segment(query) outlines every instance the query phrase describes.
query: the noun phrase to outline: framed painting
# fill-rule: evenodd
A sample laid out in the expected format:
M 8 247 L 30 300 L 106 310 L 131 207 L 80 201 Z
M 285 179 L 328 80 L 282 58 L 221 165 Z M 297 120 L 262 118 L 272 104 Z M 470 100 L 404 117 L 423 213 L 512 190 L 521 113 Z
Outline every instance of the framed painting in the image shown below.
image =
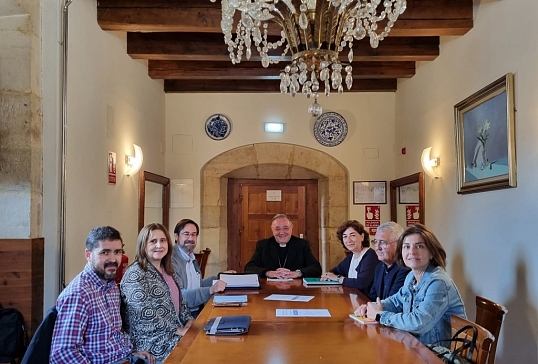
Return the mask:
M 420 183 L 417 182 L 409 184 L 401 186 L 400 185 L 399 192 L 399 204 L 419 204 L 419 184 Z
M 353 204 L 386 204 L 386 181 L 353 181 Z
M 487 191 L 497 189 L 516 187 L 516 162 L 514 88 L 513 74 L 508 73 L 454 106 L 455 110 L 455 124 L 458 194 L 463 194 Z

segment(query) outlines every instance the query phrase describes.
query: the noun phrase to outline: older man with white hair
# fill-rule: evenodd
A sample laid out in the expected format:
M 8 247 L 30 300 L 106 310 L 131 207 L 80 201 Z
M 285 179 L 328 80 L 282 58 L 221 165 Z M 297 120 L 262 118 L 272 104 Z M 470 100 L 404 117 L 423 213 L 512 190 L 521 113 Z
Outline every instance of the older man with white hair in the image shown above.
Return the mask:
M 378 258 L 382 263 L 377 266 L 375 271 L 373 284 L 368 295 L 373 302 L 378 298 L 383 299 L 396 293 L 401 288 L 410 269 L 406 267 L 399 266 L 396 262 L 396 252 L 397 242 L 404 230 L 400 225 L 394 222 L 386 222 L 378 227 L 374 238 L 371 242 L 377 254 Z

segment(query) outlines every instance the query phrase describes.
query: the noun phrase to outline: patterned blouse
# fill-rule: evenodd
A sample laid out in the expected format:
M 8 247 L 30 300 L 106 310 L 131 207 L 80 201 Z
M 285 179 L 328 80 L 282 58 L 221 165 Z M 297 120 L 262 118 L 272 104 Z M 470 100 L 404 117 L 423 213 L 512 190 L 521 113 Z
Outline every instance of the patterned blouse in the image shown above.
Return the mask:
M 174 280 L 178 287 L 179 299 L 181 306 L 179 315 L 177 315 L 168 285 L 163 277 L 152 264 L 148 263 L 147 271 L 143 270 L 137 263 L 133 263 L 126 271 L 120 285 L 121 296 L 125 311 L 125 329 L 136 351 L 148 351 L 160 362 L 164 361 L 182 337 L 175 334 L 177 329 L 184 326 L 189 320 L 193 318 L 182 296 L 175 275 Z

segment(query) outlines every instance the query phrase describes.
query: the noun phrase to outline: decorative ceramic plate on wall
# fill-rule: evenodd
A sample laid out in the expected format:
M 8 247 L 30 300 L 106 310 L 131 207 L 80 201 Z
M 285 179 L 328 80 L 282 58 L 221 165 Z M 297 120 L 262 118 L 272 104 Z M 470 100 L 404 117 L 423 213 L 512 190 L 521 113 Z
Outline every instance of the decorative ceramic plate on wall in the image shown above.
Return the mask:
M 211 138 L 215 140 L 222 140 L 226 138 L 230 134 L 232 125 L 228 117 L 222 114 L 213 114 L 206 120 L 205 127 L 206 134 Z
M 315 122 L 314 127 L 314 136 L 319 143 L 325 146 L 332 147 L 338 145 L 343 142 L 347 135 L 348 129 L 347 123 L 341 115 L 335 112 L 327 112 L 319 116 Z

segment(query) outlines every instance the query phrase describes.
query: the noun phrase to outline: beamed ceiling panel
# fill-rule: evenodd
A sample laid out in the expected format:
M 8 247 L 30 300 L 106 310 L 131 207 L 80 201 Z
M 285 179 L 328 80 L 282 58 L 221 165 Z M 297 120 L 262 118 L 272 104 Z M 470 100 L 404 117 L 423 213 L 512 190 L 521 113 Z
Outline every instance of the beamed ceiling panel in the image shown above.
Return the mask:
M 220 26 L 221 19 L 220 0 L 213 3 L 209 0 L 99 0 L 97 4 L 97 21 L 104 31 L 127 31 L 127 53 L 134 59 L 148 59 L 148 73 L 151 78 L 164 80 L 164 92 L 280 92 L 278 75 L 287 62 L 271 66 L 265 70 L 260 63 L 260 58 L 254 50 L 250 61 L 245 61 L 235 65 L 231 63 Z M 388 37 L 375 49 L 371 48 L 367 39 L 353 42 L 353 83 L 352 92 L 396 92 L 398 78 L 408 78 L 415 75 L 417 61 L 434 61 L 439 55 L 440 36 L 462 36 L 473 27 L 473 0 L 408 0 L 406 10 L 398 19 Z M 276 36 L 281 33 L 277 28 L 269 28 L 269 34 Z M 347 60 L 347 50 L 340 54 L 342 62 Z

